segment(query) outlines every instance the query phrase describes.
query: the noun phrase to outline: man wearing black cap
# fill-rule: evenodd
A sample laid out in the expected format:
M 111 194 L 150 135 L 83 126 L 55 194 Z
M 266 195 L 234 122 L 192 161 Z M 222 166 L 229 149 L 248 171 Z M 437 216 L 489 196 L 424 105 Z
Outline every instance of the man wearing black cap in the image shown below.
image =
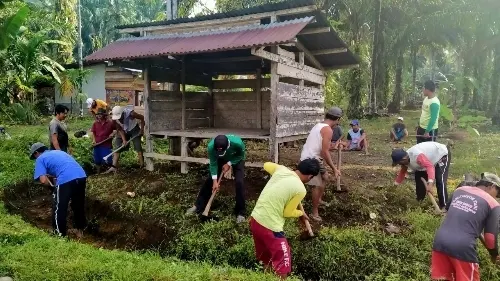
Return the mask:
M 195 205 L 187 211 L 187 215 L 195 212 L 199 213 L 203 211 L 212 193 L 218 191 L 218 178 L 223 173 L 227 172 L 232 167 L 235 179 L 236 197 L 235 213 L 237 216 L 237 222 L 240 223 L 245 221 L 245 207 L 244 188 L 243 184 L 244 174 L 245 146 L 241 138 L 235 135 L 219 135 L 210 141 L 207 148 L 210 162 L 209 165 L 210 175 L 205 182 L 198 195 Z
M 444 209 L 448 200 L 447 186 L 447 182 L 450 158 L 448 154 L 448 150 L 447 146 L 436 142 L 422 142 L 412 147 L 406 151 L 402 149 L 396 149 L 392 151 L 392 156 L 393 166 L 402 165 L 401 169 L 395 181 L 396 186 L 401 184 L 405 178 L 408 168 L 411 168 L 415 173 L 416 192 L 417 200 L 422 201 L 428 192 L 432 192 L 432 188 L 435 181 L 438 194 L 440 208 Z M 423 178 L 427 181 L 427 185 L 423 182 L 421 178 Z

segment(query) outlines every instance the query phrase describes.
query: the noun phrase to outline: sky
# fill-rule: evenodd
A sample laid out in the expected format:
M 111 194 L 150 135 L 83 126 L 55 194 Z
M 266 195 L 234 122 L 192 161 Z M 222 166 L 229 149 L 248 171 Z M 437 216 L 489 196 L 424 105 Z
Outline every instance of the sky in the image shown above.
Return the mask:
M 215 1 L 217 0 L 199 0 L 199 3 L 196 3 L 190 16 L 194 16 L 196 14 L 202 11 L 203 11 L 204 6 L 205 7 L 213 11 L 215 11 Z

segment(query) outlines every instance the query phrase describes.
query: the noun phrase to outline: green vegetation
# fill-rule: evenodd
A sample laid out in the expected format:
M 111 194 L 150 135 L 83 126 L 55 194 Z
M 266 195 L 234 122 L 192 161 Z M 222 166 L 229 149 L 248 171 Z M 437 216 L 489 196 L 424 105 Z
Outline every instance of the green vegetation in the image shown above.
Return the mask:
M 199 187 L 206 173 L 206 166 L 194 166 L 187 176 L 178 173 L 179 167 L 171 163 L 160 164 L 156 173 L 134 172 L 135 152 L 125 152 L 124 163 L 126 169 L 116 176 L 90 176 L 87 193 L 90 220 L 99 224 L 99 233 L 87 235 L 82 242 L 92 246 L 55 238 L 26 224 L 24 220 L 45 230 L 50 230 L 50 196 L 44 188 L 29 181 L 33 166 L 26 156 L 28 144 L 36 140 L 46 140 L 45 126 L 14 126 L 8 128 L 14 139 L 0 142 L 0 152 L 8 157 L 0 159 L 0 186 L 4 187 L 4 204 L 0 216 L 0 274 L 11 274 L 19 280 L 128 280 L 132 279 L 179 280 L 261 280 L 262 274 L 232 268 L 237 267 L 260 271 L 263 267 L 255 261 L 253 243 L 247 224 L 236 225 L 232 216 L 234 201 L 233 184 L 228 181 L 223 182 L 222 190 L 215 203 L 213 213 L 221 221 L 201 224 L 196 217 L 185 217 L 184 212 L 193 202 Z M 343 182 L 351 191 L 346 194 L 334 194 L 329 191 L 326 198 L 333 204 L 321 211 L 325 221 L 322 226 L 312 224 L 318 237 L 311 241 L 303 242 L 298 239 L 300 231 L 295 220 L 288 220 L 285 228 L 292 250 L 294 275 L 304 280 L 429 280 L 429 261 L 433 235 L 441 220 L 433 214 L 430 202 L 426 201 L 420 204 L 415 201 L 412 180 L 408 179 L 402 187 L 392 186 L 395 172 L 390 166 L 389 152 L 393 145 L 386 142 L 387 134 L 382 131 L 395 117 L 361 121 L 361 125 L 368 133 L 373 155 L 362 157 L 355 153 L 344 153 Z M 500 135 L 481 130 L 481 137 L 468 136 L 465 140 L 455 142 L 449 187 L 451 193 L 465 172 L 495 171 L 495 146 L 500 140 Z M 265 182 L 263 169 L 247 169 L 246 184 L 249 194 L 247 211 L 251 211 Z M 86 139 L 72 139 L 76 158 L 88 168 L 90 159 L 90 141 Z M 489 261 L 486 251 L 480 247 L 482 280 L 498 280 L 500 273 Z M 249 143 L 249 158 L 258 159 L 264 147 L 257 143 Z M 89 128 L 89 120 L 79 121 L 75 119 L 69 121 L 71 131 Z M 287 165 L 292 165 L 299 151 L 290 149 L 282 160 Z M 406 123 L 411 124 L 417 120 L 418 112 L 404 112 Z M 402 229 L 400 234 L 389 234 L 385 229 L 388 222 Z M 134 252 L 128 253 L 106 249 L 122 248 Z M 310 207 L 310 196 L 303 202 L 307 211 Z M 127 196 L 126 191 L 133 191 L 137 194 L 133 199 Z M 202 147 L 194 152 L 199 155 L 206 153 Z M 482 128 L 485 123 L 471 123 L 475 127 Z M 481 159 L 477 154 L 477 147 L 481 148 Z M 375 219 L 370 219 L 370 213 L 377 214 Z M 189 261 L 203 262 L 202 266 Z M 166 148 L 158 144 L 160 151 Z M 404 143 L 405 148 L 412 143 Z

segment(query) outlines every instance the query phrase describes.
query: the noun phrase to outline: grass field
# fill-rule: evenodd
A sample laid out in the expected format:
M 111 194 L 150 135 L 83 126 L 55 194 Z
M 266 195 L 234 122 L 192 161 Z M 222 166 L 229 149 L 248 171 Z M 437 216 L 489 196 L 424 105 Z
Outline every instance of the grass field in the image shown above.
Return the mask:
M 3 190 L 3 204 L 0 208 L 0 274 L 8 274 L 19 280 L 270 280 L 271 277 L 262 275 L 253 253 L 253 244 L 247 224 L 236 225 L 232 213 L 234 202 L 234 186 L 232 181 L 226 179 L 214 204 L 213 212 L 221 221 L 201 224 L 196 217 L 186 217 L 184 213 L 193 203 L 207 172 L 207 166 L 192 165 L 189 175 L 181 175 L 178 163 L 159 163 L 155 172 L 138 171 L 134 166 L 135 158 L 134 152 L 127 152 L 123 158 L 124 169 L 115 175 L 90 176 L 87 187 L 88 217 L 100 227 L 77 243 L 73 237 L 68 241 L 50 236 L 50 194 L 40 186 L 31 182 L 33 164 L 26 155 L 30 143 L 39 140 L 47 140 L 46 125 L 34 126 L 12 126 L 8 128 L 14 140 L 0 142 L 0 186 Z M 300 231 L 295 220 L 287 221 L 286 230 L 292 249 L 295 278 L 306 280 L 428 280 L 430 251 L 433 235 L 441 219 L 435 216 L 428 201 L 416 203 L 412 180 L 408 179 L 403 186 L 395 187 L 393 183 L 397 170 L 391 166 L 390 152 L 393 147 L 409 147 L 416 142 L 411 137 L 408 143 L 392 144 L 388 142 L 389 127 L 395 121 L 396 117 L 384 117 L 372 120 L 361 120 L 361 127 L 367 131 L 370 144 L 370 155 L 353 152 L 343 153 L 342 183 L 350 192 L 338 194 L 333 192 L 334 186 L 330 186 L 324 199 L 333 203 L 320 211 L 325 222 L 312 225 L 319 238 L 304 243 L 297 239 Z M 484 128 L 484 124 L 476 124 L 482 135 L 455 141 L 450 171 L 449 190 L 453 191 L 465 172 L 479 173 L 485 171 L 496 172 L 498 134 Z M 248 213 L 250 213 L 260 192 L 267 181 L 264 170 L 247 168 L 245 180 Z M 91 160 L 90 139 L 73 139 L 75 158 L 88 168 Z M 500 280 L 500 271 L 488 263 L 486 251 L 481 249 L 482 280 Z M 263 161 L 267 152 L 266 144 L 247 142 L 248 161 Z M 298 148 L 281 148 L 280 163 L 291 166 L 298 160 L 301 144 Z M 68 120 L 71 132 L 91 127 L 91 120 Z M 418 112 L 404 112 L 405 120 L 410 130 L 417 121 Z M 385 230 L 389 223 L 402 229 L 399 234 L 390 234 Z M 198 156 L 206 155 L 203 144 L 194 152 Z M 310 195 L 303 201 L 306 211 L 310 210 Z M 157 150 L 164 151 L 167 145 L 158 141 Z M 134 191 L 137 195 L 134 199 L 127 196 L 126 191 Z M 347 130 L 348 121 L 343 119 L 343 129 Z

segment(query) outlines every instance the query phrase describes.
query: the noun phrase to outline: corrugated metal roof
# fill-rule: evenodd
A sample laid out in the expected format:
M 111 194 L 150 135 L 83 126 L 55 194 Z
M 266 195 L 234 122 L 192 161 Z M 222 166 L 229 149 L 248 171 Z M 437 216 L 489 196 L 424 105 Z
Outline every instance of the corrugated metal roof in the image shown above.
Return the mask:
M 216 13 L 214 14 L 188 18 L 180 18 L 172 20 L 140 23 L 117 26 L 117 29 L 133 28 L 138 27 L 147 27 L 151 26 L 168 25 L 194 22 L 220 19 L 243 16 L 253 14 L 271 12 L 287 9 L 290 9 L 314 5 L 316 3 L 312 0 L 289 0 L 276 3 L 272 3 L 253 7 L 220 13 Z
M 86 57 L 85 61 L 89 62 L 94 61 L 101 61 L 127 59 L 132 59 L 170 55 L 175 55 L 222 51 L 223 50 L 244 49 L 252 47 L 287 43 L 292 41 L 296 36 L 308 23 L 312 21 L 313 17 L 300 18 L 290 21 L 280 22 L 264 25 L 240 27 L 223 31 L 217 31 L 197 32 L 180 34 L 131 38 L 126 38 L 116 41 Z

